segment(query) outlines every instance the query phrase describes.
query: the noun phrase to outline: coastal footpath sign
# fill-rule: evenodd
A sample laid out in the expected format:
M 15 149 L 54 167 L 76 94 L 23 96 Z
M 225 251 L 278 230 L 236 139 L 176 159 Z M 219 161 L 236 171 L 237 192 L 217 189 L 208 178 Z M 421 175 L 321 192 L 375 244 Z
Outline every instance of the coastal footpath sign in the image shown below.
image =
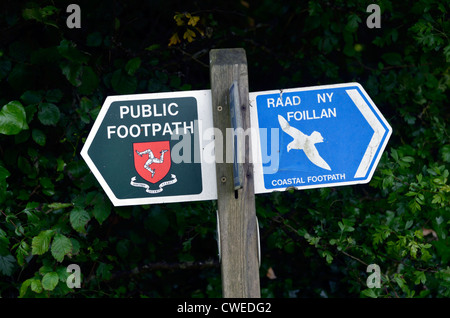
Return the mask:
M 357 83 L 342 84 L 250 93 L 251 114 L 252 126 L 258 127 L 257 143 L 259 147 L 254 150 L 255 162 L 255 193 L 261 193 L 285 190 L 289 188 L 303 189 L 350 185 L 369 182 L 391 134 L 392 129 L 361 85 Z

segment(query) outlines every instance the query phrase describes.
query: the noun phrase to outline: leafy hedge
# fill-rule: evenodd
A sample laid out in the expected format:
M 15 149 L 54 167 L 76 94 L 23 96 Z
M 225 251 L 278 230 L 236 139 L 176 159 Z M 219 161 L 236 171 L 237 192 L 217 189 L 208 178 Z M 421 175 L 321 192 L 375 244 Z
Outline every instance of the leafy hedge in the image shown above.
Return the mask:
M 362 84 L 390 123 L 394 132 L 373 178 L 368 185 L 351 186 L 258 195 L 256 199 L 262 244 L 261 289 L 263 297 L 450 297 L 450 291 L 450 204 L 448 177 L 450 159 L 448 90 L 450 85 L 449 7 L 443 1 L 421 0 L 410 3 L 385 0 L 377 2 L 381 8 L 381 28 L 369 29 L 366 24 L 368 1 L 252 1 L 144 2 L 77 1 L 81 9 L 81 29 L 70 29 L 66 26 L 68 1 L 39 0 L 25 4 L 9 1 L 0 3 L 0 297 L 221 297 L 220 269 L 217 258 L 215 202 L 206 202 L 114 208 L 78 153 L 107 95 L 209 88 L 209 49 L 226 47 L 243 47 L 247 53 L 251 91 L 356 81 Z M 82 273 L 81 288 L 69 288 L 66 283 L 68 264 L 79 264 Z M 381 270 L 381 288 L 367 288 L 368 264 L 378 264 Z

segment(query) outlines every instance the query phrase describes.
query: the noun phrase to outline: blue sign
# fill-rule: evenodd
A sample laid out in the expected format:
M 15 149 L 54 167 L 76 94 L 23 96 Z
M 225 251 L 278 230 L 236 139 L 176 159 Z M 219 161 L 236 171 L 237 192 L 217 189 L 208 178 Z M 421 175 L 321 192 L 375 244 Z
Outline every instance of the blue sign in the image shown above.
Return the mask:
M 253 93 L 249 95 L 251 103 L 256 105 L 256 111 L 252 115 L 252 125 L 257 124 L 259 131 L 258 138 L 261 163 L 255 163 L 255 192 L 259 193 L 290 188 L 315 188 L 365 183 L 369 182 L 391 134 L 392 129 L 360 84 L 355 83 Z

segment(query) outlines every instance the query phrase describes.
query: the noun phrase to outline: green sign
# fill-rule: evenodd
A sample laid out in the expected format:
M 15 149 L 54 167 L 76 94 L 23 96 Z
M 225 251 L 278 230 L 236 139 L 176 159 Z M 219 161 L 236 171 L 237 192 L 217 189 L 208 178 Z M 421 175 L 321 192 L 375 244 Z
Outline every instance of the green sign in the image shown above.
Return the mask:
M 107 98 L 98 116 L 82 150 L 81 154 L 100 183 L 114 205 L 128 205 L 213 199 L 216 195 L 214 170 L 211 164 L 202 164 L 201 148 L 203 150 L 202 127 L 212 127 L 212 119 L 209 90 L 184 92 L 113 96 Z

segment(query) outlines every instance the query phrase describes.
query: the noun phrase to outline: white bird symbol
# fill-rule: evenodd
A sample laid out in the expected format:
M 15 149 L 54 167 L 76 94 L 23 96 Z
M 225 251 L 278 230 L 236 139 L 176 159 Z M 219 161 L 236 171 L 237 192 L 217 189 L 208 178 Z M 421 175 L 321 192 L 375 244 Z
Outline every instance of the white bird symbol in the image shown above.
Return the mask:
M 306 135 L 299 130 L 289 125 L 289 123 L 280 115 L 278 115 L 278 119 L 282 130 L 295 139 L 287 145 L 287 149 L 288 153 L 291 149 L 302 149 L 306 155 L 309 160 L 314 164 L 319 167 L 327 170 L 331 170 L 330 166 L 327 163 L 319 154 L 318 150 L 316 149 L 315 144 L 323 142 L 323 137 L 319 132 L 315 131 L 309 136 Z

